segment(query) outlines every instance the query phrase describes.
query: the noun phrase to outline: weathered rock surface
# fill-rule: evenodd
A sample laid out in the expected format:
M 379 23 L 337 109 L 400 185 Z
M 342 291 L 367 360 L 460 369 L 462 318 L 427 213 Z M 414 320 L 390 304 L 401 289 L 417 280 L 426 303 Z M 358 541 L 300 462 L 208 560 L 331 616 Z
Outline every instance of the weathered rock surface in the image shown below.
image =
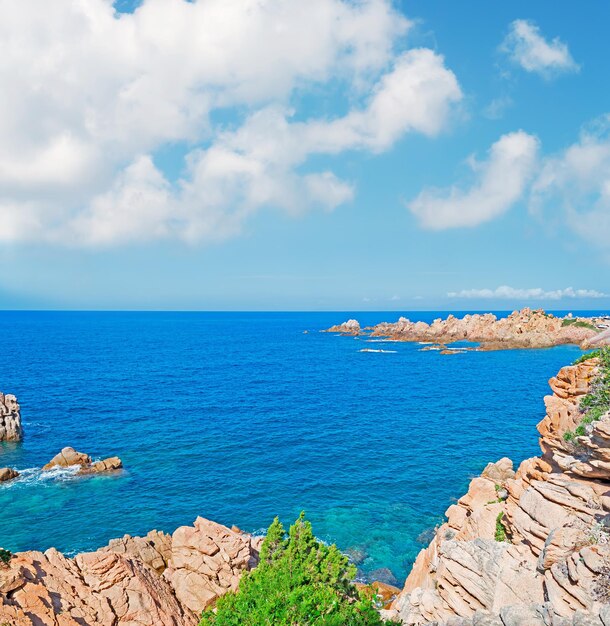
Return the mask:
M 84 453 L 78 452 L 71 447 L 65 447 L 48 463 L 42 467 L 43 471 L 47 471 L 57 467 L 65 467 L 79 466 L 78 475 L 85 475 L 112 472 L 122 468 L 122 461 L 117 457 L 111 457 L 97 462 L 93 462 L 90 456 Z
M 10 481 L 19 476 L 19 472 L 11 468 L 0 468 L 0 483 Z
M 18 626 L 111 626 L 119 624 L 127 626 L 194 626 L 197 622 L 196 616 L 184 609 L 177 600 L 169 583 L 146 565 L 134 558 L 104 551 L 81 554 L 72 560 L 53 549 L 43 552 L 25 552 L 14 556 L 6 569 L 0 569 L 0 622 Z
M 340 333 L 348 335 L 357 335 L 360 333 L 361 329 L 360 325 L 358 321 L 354 319 L 351 319 L 341 324 L 337 325 L 331 327 L 324 332 Z
M 13 442 L 22 440 L 23 434 L 20 411 L 20 407 L 14 395 L 0 393 L 0 441 L 9 441 Z
M 134 537 L 127 535 L 110 541 L 107 547 L 100 549 L 103 551 L 110 551 L 118 554 L 131 556 L 136 558 L 144 563 L 156 571 L 160 575 L 164 572 L 167 567 L 171 555 L 172 545 L 172 540 L 170 535 L 159 531 L 153 530 L 148 533 L 145 537 Z
M 565 344 L 585 345 L 594 341 L 609 342 L 602 338 L 596 339 L 605 321 L 601 318 L 560 318 L 542 311 L 526 308 L 514 312 L 506 318 L 499 319 L 492 313 L 467 315 L 459 319 L 450 314 L 446 319 L 436 319 L 430 324 L 423 322 L 413 322 L 403 316 L 396 323 L 381 323 L 369 330 L 372 337 L 384 337 L 398 341 L 429 342 L 444 344 L 465 340 L 482 344 L 480 349 L 539 348 Z M 331 327 L 328 331 L 354 335 L 364 332 L 354 324 L 355 320 Z M 443 354 L 454 354 L 454 351 L 444 349 Z
M 71 560 L 54 549 L 43 552 L 27 552 L 15 554 L 6 567 L 0 567 L 0 624 L 8 623 L 12 626 L 196 626 L 201 611 L 230 589 L 236 589 L 240 575 L 258 562 L 258 540 L 199 517 L 193 527 L 181 527 L 172 536 L 153 530 L 144 537 L 123 536 L 96 552 L 80 554 Z
M 430 545 L 420 553 L 401 593 L 392 604 L 388 616 L 400 618 L 405 625 L 464 626 L 526 626 L 609 625 L 610 619 L 610 473 L 607 459 L 610 429 L 608 415 L 592 424 L 587 435 L 578 438 L 578 445 L 564 439 L 563 434 L 574 429 L 583 417 L 578 403 L 588 393 L 598 374 L 598 360 L 592 359 L 584 363 L 564 368 L 549 382 L 554 394 L 545 399 L 547 415 L 538 425 L 542 456 L 524 461 L 515 473 L 508 458 L 487 466 L 481 476 L 472 480 L 467 494 L 446 510 L 447 520 L 438 530 Z
M 198 517 L 193 527 L 179 527 L 172 536 L 171 551 L 168 566 L 163 575 L 171 584 L 179 601 L 196 614 L 209 606 L 221 595 L 230 590 L 236 590 L 243 571 L 253 568 L 258 562 L 258 547 L 252 537 L 232 530 L 214 522 Z

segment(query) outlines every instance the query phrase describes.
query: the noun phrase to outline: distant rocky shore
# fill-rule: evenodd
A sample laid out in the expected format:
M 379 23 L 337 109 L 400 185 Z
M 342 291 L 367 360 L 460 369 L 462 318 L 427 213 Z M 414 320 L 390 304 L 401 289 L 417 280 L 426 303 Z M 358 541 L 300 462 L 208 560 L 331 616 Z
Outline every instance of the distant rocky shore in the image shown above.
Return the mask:
M 325 330 L 330 332 L 353 336 L 366 336 L 374 338 L 383 338 L 394 341 L 436 343 L 442 350 L 445 345 L 460 341 L 465 341 L 481 344 L 478 348 L 484 350 L 526 348 L 543 348 L 567 344 L 579 345 L 585 348 L 610 344 L 610 317 L 559 317 L 541 310 L 525 308 L 520 311 L 515 311 L 505 318 L 498 318 L 491 313 L 466 315 L 461 319 L 450 314 L 446 319 L 436 319 L 430 324 L 423 322 L 413 322 L 403 316 L 395 323 L 384 322 L 372 327 L 362 328 L 357 320 L 352 319 Z

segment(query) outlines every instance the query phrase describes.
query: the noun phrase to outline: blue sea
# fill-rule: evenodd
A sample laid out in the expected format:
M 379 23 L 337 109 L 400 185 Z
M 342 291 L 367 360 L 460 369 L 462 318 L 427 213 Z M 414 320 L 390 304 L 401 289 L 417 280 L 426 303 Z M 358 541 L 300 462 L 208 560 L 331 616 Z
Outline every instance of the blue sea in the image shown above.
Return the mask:
M 202 516 L 252 532 L 263 532 L 277 514 L 287 525 L 304 509 L 319 537 L 356 556 L 362 575 L 402 582 L 412 562 L 449 505 L 466 491 L 469 479 L 489 462 L 507 455 L 517 462 L 538 453 L 536 423 L 543 417 L 548 378 L 581 354 L 577 347 L 441 355 L 410 343 L 374 343 L 317 331 L 354 316 L 364 325 L 396 320 L 401 313 L 0 312 L 3 357 L 0 363 L 0 390 L 18 395 L 26 434 L 23 444 L 0 444 L 0 466 L 13 466 L 23 472 L 22 478 L 0 488 L 0 545 L 13 551 L 55 547 L 70 554 L 98 548 L 115 536 L 143 534 L 154 528 L 171 531 Z M 39 468 L 68 444 L 97 458 L 119 455 L 126 469 L 116 476 L 77 478 L 65 471 L 42 475 Z M 431 321 L 441 313 L 406 313 L 410 318 Z M 385 352 L 360 352 L 364 348 L 389 350 Z

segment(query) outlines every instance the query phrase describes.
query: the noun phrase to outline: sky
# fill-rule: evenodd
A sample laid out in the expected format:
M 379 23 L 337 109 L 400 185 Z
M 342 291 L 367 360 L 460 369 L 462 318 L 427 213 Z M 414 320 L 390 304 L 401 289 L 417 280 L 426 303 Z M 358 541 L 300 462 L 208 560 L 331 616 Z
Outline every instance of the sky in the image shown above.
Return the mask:
M 610 309 L 610 92 L 607 78 L 609 2 L 553 0 L 499 2 L 439 0 L 140 0 L 30 0 L 18 3 L 0 0 L 0 256 L 0 309 L 307 310 L 505 310 L 526 306 L 554 309 Z

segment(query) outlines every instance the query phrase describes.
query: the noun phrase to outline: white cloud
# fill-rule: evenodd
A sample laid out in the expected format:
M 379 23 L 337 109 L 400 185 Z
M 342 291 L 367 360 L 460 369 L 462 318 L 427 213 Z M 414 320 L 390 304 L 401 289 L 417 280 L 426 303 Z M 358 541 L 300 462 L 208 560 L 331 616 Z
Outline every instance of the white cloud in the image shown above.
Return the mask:
M 450 298 L 477 299 L 495 299 L 518 300 L 559 300 L 564 299 L 587 298 L 597 299 L 610 297 L 609 295 L 596 290 L 584 289 L 574 289 L 570 287 L 563 289 L 546 291 L 540 288 L 520 289 L 507 286 L 501 286 L 495 289 L 476 289 L 464 290 L 457 292 L 450 292 L 446 295 Z
M 521 198 L 534 172 L 539 143 L 537 138 L 522 131 L 518 131 L 504 135 L 491 146 L 487 160 L 481 163 L 470 160 L 476 179 L 468 190 L 455 186 L 446 189 L 424 189 L 407 207 L 418 218 L 423 227 L 436 230 L 460 227 L 472 227 L 491 220 L 506 212 L 511 206 Z
M 433 136 L 445 126 L 453 104 L 462 98 L 458 82 L 439 55 L 424 48 L 397 54 L 396 47 L 411 25 L 387 0 L 314 0 L 304 3 L 281 0 L 145 0 L 133 14 L 116 15 L 109 0 L 31 0 L 19 3 L 0 0 L 0 80 L 4 86 L 0 109 L 0 240 L 43 239 L 59 242 L 105 244 L 171 236 L 189 240 L 222 238 L 237 233 L 248 215 L 262 207 L 273 206 L 297 213 L 315 205 L 329 210 L 353 198 L 353 183 L 339 179 L 332 171 L 306 171 L 310 155 L 335 154 L 348 150 L 384 151 L 408 131 Z M 342 118 L 295 121 L 288 107 L 298 93 L 332 81 L 342 86 L 347 100 L 356 103 Z M 155 151 L 181 141 L 189 145 L 184 178 L 172 185 L 154 165 Z M 241 126 L 229 130 L 211 121 L 210 113 L 230 110 L 241 116 Z
M 546 207 L 550 207 L 555 213 L 557 206 L 562 206 L 566 214 L 568 225 L 579 235 L 603 249 L 610 250 L 610 115 L 606 115 L 596 121 L 582 131 L 579 140 L 561 152 L 545 159 L 540 173 L 533 184 L 530 205 L 533 212 L 541 212 Z
M 500 49 L 508 54 L 512 61 L 519 65 L 526 71 L 538 73 L 548 78 L 560 73 L 578 71 L 579 67 L 571 56 L 567 45 L 557 38 L 549 42 L 541 35 L 539 27 L 531 21 L 520 19 L 512 22 L 509 28 L 509 32 Z

